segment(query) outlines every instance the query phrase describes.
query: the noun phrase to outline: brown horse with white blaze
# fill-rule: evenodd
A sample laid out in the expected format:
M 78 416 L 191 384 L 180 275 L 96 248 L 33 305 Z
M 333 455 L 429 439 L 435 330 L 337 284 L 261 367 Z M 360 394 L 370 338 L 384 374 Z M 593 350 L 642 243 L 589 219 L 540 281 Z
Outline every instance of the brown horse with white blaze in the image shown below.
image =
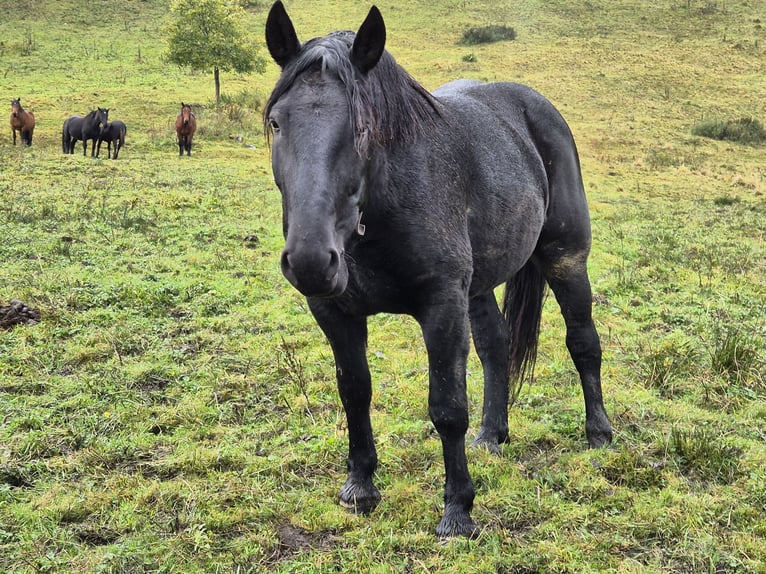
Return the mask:
M 177 135 L 179 150 L 179 156 L 183 156 L 184 149 L 189 157 L 191 154 L 192 140 L 196 130 L 196 118 L 191 109 L 191 105 L 181 102 L 181 111 L 178 115 L 175 124 Z
M 20 103 L 20 98 L 11 99 L 11 106 L 10 123 L 13 135 L 13 144 L 16 145 L 16 132 L 19 131 L 22 145 L 31 146 L 35 123 L 34 113 L 24 110 Z

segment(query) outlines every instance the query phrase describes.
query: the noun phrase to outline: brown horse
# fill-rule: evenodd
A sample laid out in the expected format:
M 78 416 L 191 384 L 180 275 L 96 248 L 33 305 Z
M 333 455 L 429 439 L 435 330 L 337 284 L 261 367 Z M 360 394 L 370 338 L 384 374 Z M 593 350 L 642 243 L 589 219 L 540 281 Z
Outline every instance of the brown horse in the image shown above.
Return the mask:
M 20 103 L 20 98 L 11 99 L 12 110 L 10 116 L 10 123 L 13 134 L 13 144 L 16 145 L 16 131 L 19 131 L 21 138 L 21 143 L 31 147 L 33 133 L 35 125 L 35 118 L 32 112 L 29 112 L 23 109 Z
M 196 118 L 191 109 L 191 105 L 181 102 L 181 111 L 177 117 L 175 126 L 177 134 L 179 150 L 179 156 L 182 156 L 185 149 L 188 157 L 190 155 L 193 137 L 196 131 Z

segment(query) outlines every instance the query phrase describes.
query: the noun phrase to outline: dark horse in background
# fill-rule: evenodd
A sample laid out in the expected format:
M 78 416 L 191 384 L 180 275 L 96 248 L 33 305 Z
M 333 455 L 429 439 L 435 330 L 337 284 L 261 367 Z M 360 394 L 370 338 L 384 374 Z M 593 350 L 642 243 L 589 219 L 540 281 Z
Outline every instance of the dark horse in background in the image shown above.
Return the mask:
M 34 113 L 24 110 L 20 103 L 20 98 L 11 99 L 11 106 L 10 123 L 13 135 L 13 144 L 16 145 L 16 132 L 19 131 L 22 145 L 31 146 L 35 123 Z
M 92 140 L 91 156 L 95 156 L 96 147 L 99 136 L 108 123 L 108 108 L 99 108 L 90 112 L 85 116 L 75 115 L 71 116 L 64 122 L 62 130 L 62 149 L 64 154 L 73 154 L 76 141 L 81 140 L 83 143 L 83 155 L 87 156 L 87 144 L 88 140 Z
M 580 376 L 585 402 L 585 431 L 591 448 L 609 444 L 613 432 L 603 404 L 600 374 L 601 346 L 592 318 L 591 289 L 586 266 L 591 244 L 590 221 L 575 143 L 567 124 L 550 102 L 530 88 L 511 83 L 452 82 L 430 94 L 406 73 L 384 49 L 386 32 L 381 14 L 374 6 L 357 33 L 339 32 L 301 44 L 281 2 L 274 3 L 266 23 L 267 46 L 282 72 L 263 113 L 271 143 L 273 175 L 282 195 L 285 246 L 280 259 L 283 274 L 306 298 L 310 309 L 330 343 L 336 363 L 337 384 L 347 418 L 349 439 L 347 480 L 340 491 L 340 503 L 358 513 L 369 512 L 381 497 L 372 479 L 378 462 L 370 420 L 371 380 L 366 354 L 368 316 L 381 312 L 410 314 L 421 326 L 429 361 L 429 415 L 441 439 L 445 469 L 444 513 L 436 531 L 439 536 L 474 535 L 478 530 L 470 516 L 475 493 L 467 465 L 465 438 L 469 423 L 466 389 L 466 364 L 471 334 L 484 370 L 483 416 L 475 443 L 497 452 L 509 438 L 507 414 L 510 391 L 533 369 L 546 282 L 555 294 L 567 326 L 566 344 Z M 505 283 L 502 313 L 493 291 Z
M 175 127 L 177 135 L 179 150 L 179 156 L 183 156 L 184 149 L 189 157 L 191 152 L 193 137 L 196 131 L 196 118 L 191 109 L 191 105 L 181 102 L 181 110 L 176 119 Z
M 125 145 L 125 141 L 127 128 L 125 123 L 119 120 L 115 120 L 108 123 L 99 136 L 96 153 L 96 157 L 99 157 L 102 142 L 107 142 L 107 158 L 117 159 L 119 151 Z M 114 142 L 114 151 L 113 156 L 111 153 L 112 142 Z

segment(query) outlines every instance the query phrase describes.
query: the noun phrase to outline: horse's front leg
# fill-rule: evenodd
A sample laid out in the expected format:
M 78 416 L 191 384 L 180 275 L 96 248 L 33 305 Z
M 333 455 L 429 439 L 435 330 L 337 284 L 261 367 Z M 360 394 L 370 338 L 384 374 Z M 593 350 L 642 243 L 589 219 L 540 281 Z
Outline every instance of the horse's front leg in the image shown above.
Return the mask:
M 13 137 L 13 145 L 16 145 L 16 130 L 14 129 L 12 129 Z
M 365 514 L 373 510 L 380 501 L 381 494 L 371 481 L 377 465 L 377 455 L 374 443 L 370 417 L 370 406 L 372 394 L 370 373 L 366 355 L 367 337 L 367 318 L 348 315 L 339 310 L 332 301 L 309 299 L 309 306 L 319 325 L 329 340 L 335 359 L 338 391 L 346 414 L 349 439 L 347 466 L 348 475 L 339 495 L 340 504 L 354 513 Z
M 465 436 L 468 426 L 468 407 L 466 391 L 466 363 L 469 350 L 469 327 L 467 293 L 460 292 L 439 298 L 442 302 L 427 309 L 417 317 L 422 328 L 429 359 L 429 414 L 441 439 L 446 477 L 444 497 L 445 505 L 444 514 L 436 530 L 438 536 L 474 536 L 478 530 L 470 515 L 474 498 L 474 488 L 469 474 L 465 449 Z

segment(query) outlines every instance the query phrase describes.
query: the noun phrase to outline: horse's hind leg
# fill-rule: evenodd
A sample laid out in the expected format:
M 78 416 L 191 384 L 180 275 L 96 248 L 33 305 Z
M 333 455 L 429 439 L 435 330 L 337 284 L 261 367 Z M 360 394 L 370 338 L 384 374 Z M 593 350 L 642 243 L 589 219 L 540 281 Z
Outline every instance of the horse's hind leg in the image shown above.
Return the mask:
M 584 396 L 586 411 L 586 434 L 589 444 L 593 448 L 605 446 L 612 441 L 612 429 L 603 404 L 600 370 L 602 353 L 599 338 L 592 317 L 592 294 L 586 266 L 588 248 L 554 258 L 540 259 L 542 270 L 557 300 L 566 324 L 566 344 L 580 377 Z
M 367 328 L 366 319 L 346 315 L 339 310 L 334 303 L 322 300 L 308 299 L 309 306 L 319 325 L 329 340 L 335 359 L 338 390 L 347 418 L 349 446 L 347 462 L 347 479 L 339 494 L 339 501 L 342 506 L 357 514 L 365 514 L 373 510 L 380 501 L 380 493 L 371 480 L 377 465 L 377 455 L 374 443 L 370 415 L 372 393 L 370 372 L 366 356 Z
M 496 455 L 500 453 L 500 444 L 508 441 L 508 425 L 507 420 L 509 388 L 509 329 L 499 309 L 494 293 L 490 292 L 479 297 L 471 299 L 469 309 L 473 340 L 483 368 L 484 382 L 483 414 L 479 434 L 473 442 L 473 446 L 485 446 Z

